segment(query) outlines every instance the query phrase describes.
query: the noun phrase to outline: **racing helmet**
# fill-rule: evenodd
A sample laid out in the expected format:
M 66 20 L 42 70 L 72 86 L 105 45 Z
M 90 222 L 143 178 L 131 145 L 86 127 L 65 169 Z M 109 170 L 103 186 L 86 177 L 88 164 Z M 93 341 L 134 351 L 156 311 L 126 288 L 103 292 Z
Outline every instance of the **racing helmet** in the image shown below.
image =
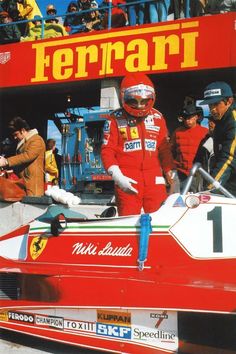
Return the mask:
M 132 116 L 137 117 L 146 117 L 153 106 L 155 101 L 155 92 L 153 84 L 146 74 L 140 73 L 134 73 L 128 75 L 124 77 L 121 83 L 121 101 L 122 105 L 126 112 Z

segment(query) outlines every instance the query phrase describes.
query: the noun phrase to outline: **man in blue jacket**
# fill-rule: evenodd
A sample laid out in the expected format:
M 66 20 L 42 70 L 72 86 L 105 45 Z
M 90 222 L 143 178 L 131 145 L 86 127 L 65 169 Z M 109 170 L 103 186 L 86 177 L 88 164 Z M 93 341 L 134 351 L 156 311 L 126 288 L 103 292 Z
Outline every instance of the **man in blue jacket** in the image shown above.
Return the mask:
M 232 194 L 236 197 L 236 107 L 234 103 L 233 93 L 231 88 L 226 82 L 213 82 L 207 86 L 204 92 L 204 99 L 201 103 L 201 105 L 209 105 L 210 112 L 216 124 L 213 134 L 215 161 L 213 168 L 212 166 L 211 174 L 216 180 Z M 210 189 L 213 186 L 209 186 Z

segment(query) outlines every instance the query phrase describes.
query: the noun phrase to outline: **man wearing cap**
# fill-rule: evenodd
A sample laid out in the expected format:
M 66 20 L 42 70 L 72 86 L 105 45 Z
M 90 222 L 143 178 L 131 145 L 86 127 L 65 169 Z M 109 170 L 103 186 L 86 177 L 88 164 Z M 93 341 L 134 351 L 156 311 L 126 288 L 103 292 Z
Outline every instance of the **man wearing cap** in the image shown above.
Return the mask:
M 224 187 L 232 194 L 236 197 L 236 108 L 234 104 L 233 92 L 231 88 L 227 83 L 218 81 L 220 82 L 213 82 L 207 86 L 204 92 L 204 100 L 199 104 L 204 105 L 209 105 L 210 112 L 215 122 L 215 126 L 213 134 L 214 146 L 215 162 L 210 174 Z M 213 185 L 209 185 L 208 188 L 211 189 Z
M 61 24 L 58 18 L 54 16 L 57 14 L 57 11 L 54 5 L 50 4 L 49 4 L 46 9 L 46 11 L 48 18 L 49 19 L 45 20 L 45 29 L 44 38 L 50 38 L 63 36 L 67 36 L 68 34 L 66 31 L 65 27 Z
M 184 107 L 181 112 L 178 118 L 183 124 L 175 130 L 171 138 L 172 152 L 174 157 L 174 161 L 176 165 L 180 184 L 180 189 L 183 188 L 190 171 L 192 167 L 195 156 L 202 140 L 204 139 L 208 132 L 207 128 L 201 126 L 198 123 L 201 119 L 203 115 L 202 107 L 198 107 L 194 104 L 189 104 Z M 196 178 L 191 187 L 191 192 L 198 192 L 198 183 Z

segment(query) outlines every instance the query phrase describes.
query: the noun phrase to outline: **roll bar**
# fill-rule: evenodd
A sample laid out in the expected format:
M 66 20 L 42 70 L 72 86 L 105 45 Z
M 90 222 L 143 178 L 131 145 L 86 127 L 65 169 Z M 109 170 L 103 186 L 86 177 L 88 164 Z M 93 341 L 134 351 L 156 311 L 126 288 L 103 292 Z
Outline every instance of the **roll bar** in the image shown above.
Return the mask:
M 203 178 L 211 184 L 225 196 L 229 198 L 231 198 L 235 199 L 235 197 L 217 181 L 207 172 L 202 168 L 200 163 L 195 163 L 192 168 L 190 172 L 189 176 L 185 184 L 182 192 L 181 193 L 183 196 L 187 194 L 189 190 L 193 180 L 193 178 L 197 171 L 198 172 L 199 172 Z

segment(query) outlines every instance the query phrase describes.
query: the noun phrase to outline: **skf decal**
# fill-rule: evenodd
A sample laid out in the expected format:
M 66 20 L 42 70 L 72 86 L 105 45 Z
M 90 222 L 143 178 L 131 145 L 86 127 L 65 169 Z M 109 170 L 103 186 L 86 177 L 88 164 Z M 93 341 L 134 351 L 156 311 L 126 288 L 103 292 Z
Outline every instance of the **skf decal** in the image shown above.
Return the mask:
M 119 131 L 123 139 L 123 140 L 127 140 L 128 137 L 127 132 L 127 128 L 126 127 L 123 127 L 119 128 Z
M 97 322 L 108 323 L 125 325 L 127 326 L 131 325 L 131 313 L 122 312 L 106 311 L 97 311 Z
M 130 132 L 132 140 L 133 139 L 138 139 L 139 138 L 138 129 L 137 127 L 131 127 Z
M 97 323 L 96 328 L 96 332 L 98 335 L 102 335 L 116 338 L 131 339 L 131 327 L 119 326 L 112 325 L 100 323 Z
M 124 152 L 138 151 L 142 149 L 141 139 L 140 141 L 140 139 L 136 139 L 138 140 L 128 141 L 124 144 Z
M 55 328 L 62 329 L 64 328 L 64 318 L 59 317 L 45 316 L 40 315 L 36 315 L 35 318 L 35 324 L 38 325 L 47 326 Z
M 43 251 L 45 248 L 48 241 L 48 239 L 46 238 L 42 238 L 41 236 L 37 236 L 32 239 L 30 246 L 30 254 L 33 260 L 37 259 Z
M 8 319 L 11 320 L 22 322 L 29 323 L 34 323 L 34 317 L 33 315 L 24 313 L 16 312 L 9 311 L 8 314 Z

